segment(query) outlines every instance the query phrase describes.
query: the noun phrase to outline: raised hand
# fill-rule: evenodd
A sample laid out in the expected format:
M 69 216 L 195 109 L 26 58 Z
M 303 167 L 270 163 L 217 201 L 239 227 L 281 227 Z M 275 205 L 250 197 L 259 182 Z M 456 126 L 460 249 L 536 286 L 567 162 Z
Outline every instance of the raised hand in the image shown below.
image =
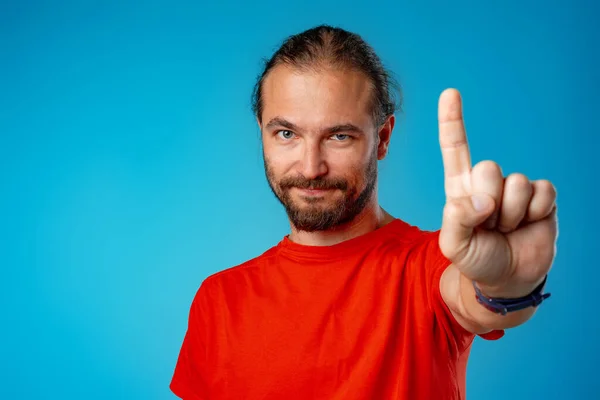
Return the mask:
M 477 282 L 486 295 L 493 297 L 518 297 L 526 295 L 543 280 L 551 267 L 555 254 L 557 236 L 556 193 L 554 186 L 547 180 L 530 181 L 524 174 L 514 174 L 504 177 L 499 166 L 492 161 L 483 161 L 472 167 L 470 153 L 463 118 L 460 94 L 455 89 L 447 89 L 441 95 L 439 101 L 439 137 L 444 167 L 446 200 L 439 242 L 441 251 L 464 276 Z

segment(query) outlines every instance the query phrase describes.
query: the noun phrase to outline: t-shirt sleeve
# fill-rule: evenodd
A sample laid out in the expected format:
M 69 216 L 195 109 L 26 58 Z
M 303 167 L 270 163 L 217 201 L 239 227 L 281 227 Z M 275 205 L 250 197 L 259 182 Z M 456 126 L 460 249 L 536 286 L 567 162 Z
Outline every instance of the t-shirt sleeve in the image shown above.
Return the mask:
M 208 325 L 207 318 L 207 301 L 206 284 L 204 283 L 198 290 L 190 308 L 187 331 L 186 331 L 176 364 L 175 370 L 170 385 L 171 391 L 178 397 L 184 400 L 204 400 L 209 398 L 205 378 L 205 371 L 208 361 L 206 356 L 207 352 L 206 329 Z
M 442 275 L 451 263 L 443 254 L 439 246 L 439 231 L 428 233 L 424 244 L 425 246 L 425 267 L 427 274 L 427 281 L 429 302 L 436 319 L 450 335 L 454 337 L 459 348 L 463 348 L 469 345 L 474 336 L 478 336 L 486 340 L 497 340 L 504 335 L 504 330 L 495 330 L 485 334 L 475 335 L 468 331 L 457 321 L 443 299 L 440 288 L 440 282 Z

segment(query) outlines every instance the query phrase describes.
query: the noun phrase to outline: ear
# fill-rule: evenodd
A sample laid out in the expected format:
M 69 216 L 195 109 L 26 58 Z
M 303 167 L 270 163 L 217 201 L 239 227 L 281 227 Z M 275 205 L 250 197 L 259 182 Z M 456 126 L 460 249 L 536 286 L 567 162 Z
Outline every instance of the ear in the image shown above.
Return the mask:
M 378 148 L 378 160 L 381 160 L 385 158 L 387 154 L 389 145 L 391 138 L 392 133 L 395 123 L 395 116 L 391 114 L 380 128 L 378 132 L 378 141 L 379 139 Z

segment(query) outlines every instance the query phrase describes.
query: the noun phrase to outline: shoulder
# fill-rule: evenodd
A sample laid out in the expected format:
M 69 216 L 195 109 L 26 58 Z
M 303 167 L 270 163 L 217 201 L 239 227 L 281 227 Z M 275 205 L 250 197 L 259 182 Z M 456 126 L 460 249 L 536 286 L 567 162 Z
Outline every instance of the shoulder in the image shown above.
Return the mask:
M 238 284 L 246 279 L 246 277 L 261 273 L 265 266 L 269 265 L 274 259 L 277 253 L 277 246 L 273 246 L 259 255 L 240 264 L 222 270 L 206 277 L 202 283 L 199 291 L 215 290 L 218 287 L 230 286 Z
M 425 251 L 423 252 L 435 251 L 439 235 L 439 230 L 435 231 L 425 230 L 415 225 L 412 225 L 400 219 L 396 219 L 389 225 L 391 225 L 387 232 L 386 239 L 391 243 L 413 251 Z
M 405 271 L 415 276 L 421 276 L 425 279 L 429 280 L 432 276 L 436 278 L 450 263 L 443 254 L 439 246 L 439 230 L 428 230 L 412 225 L 400 220 L 395 220 L 393 228 L 388 230 L 388 234 L 386 238 L 387 244 L 394 254 L 401 255 L 401 259 L 405 266 Z

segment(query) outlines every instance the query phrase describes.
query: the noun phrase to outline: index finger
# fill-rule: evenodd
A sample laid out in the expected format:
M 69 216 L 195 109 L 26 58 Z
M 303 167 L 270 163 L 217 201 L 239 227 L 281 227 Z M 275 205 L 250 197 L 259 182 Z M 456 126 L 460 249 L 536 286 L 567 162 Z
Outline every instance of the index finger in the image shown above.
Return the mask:
M 469 176 L 471 169 L 471 158 L 464 123 L 462 109 L 462 104 L 460 94 L 456 89 L 445 89 L 440 96 L 438 108 L 439 134 L 439 139 L 443 161 L 446 191 L 447 196 L 452 197 L 461 197 L 467 195 L 469 191 L 470 181 Z

